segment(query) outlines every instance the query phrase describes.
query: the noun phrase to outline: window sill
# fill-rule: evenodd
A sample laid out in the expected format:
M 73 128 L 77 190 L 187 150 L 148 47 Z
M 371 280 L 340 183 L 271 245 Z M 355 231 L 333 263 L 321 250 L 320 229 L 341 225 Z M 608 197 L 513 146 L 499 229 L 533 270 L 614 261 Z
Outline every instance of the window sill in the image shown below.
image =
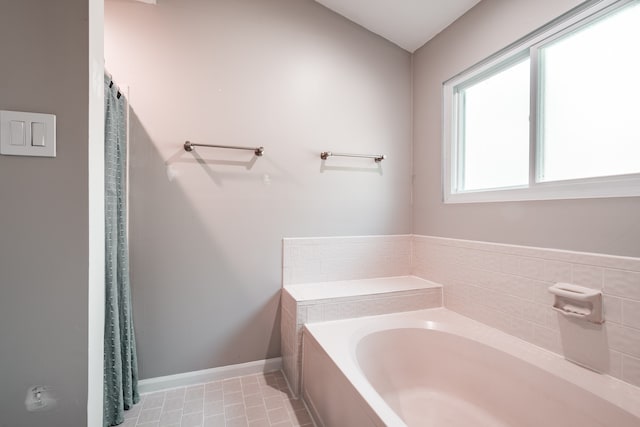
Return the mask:
M 583 180 L 562 181 L 538 183 L 530 187 L 507 188 L 450 193 L 444 195 L 444 204 L 500 202 L 548 200 L 595 198 L 633 197 L 640 196 L 640 174 Z

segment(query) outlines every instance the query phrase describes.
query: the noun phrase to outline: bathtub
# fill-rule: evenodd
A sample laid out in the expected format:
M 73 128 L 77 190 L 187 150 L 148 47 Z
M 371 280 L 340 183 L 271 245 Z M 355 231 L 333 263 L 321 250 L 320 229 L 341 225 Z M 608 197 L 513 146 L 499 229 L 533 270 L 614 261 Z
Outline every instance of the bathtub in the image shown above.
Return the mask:
M 302 394 L 318 425 L 328 427 L 402 426 L 449 427 L 543 427 L 640 427 L 640 389 L 605 375 L 598 374 L 569 362 L 559 356 L 443 308 L 410 312 L 305 325 L 303 336 Z

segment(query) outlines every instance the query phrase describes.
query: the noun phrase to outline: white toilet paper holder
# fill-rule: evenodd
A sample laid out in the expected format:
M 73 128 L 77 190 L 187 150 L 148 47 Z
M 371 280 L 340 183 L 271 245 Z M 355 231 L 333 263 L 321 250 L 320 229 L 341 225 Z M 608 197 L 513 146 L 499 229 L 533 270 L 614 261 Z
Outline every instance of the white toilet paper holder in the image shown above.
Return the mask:
M 557 283 L 547 289 L 554 295 L 554 303 L 552 308 L 556 311 L 566 316 L 586 320 L 593 323 L 600 324 L 604 322 L 602 310 L 602 291 L 567 283 Z

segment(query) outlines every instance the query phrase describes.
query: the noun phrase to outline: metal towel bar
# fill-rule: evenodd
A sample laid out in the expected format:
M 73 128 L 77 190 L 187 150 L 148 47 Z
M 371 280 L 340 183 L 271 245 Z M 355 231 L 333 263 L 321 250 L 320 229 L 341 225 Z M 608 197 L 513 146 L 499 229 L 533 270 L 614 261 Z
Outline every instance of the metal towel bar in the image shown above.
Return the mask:
M 336 153 L 329 151 L 325 151 L 320 153 L 321 160 L 327 160 L 328 157 L 336 156 L 345 157 L 368 158 L 372 158 L 378 163 L 385 159 L 386 159 L 386 155 L 372 154 L 374 155 L 360 154 Z
M 193 151 L 195 146 L 206 147 L 217 148 L 246 150 L 253 151 L 256 156 L 262 156 L 264 152 L 264 147 L 253 147 L 235 146 L 221 145 L 201 144 L 193 143 L 187 140 L 184 144 L 184 149 L 189 152 Z

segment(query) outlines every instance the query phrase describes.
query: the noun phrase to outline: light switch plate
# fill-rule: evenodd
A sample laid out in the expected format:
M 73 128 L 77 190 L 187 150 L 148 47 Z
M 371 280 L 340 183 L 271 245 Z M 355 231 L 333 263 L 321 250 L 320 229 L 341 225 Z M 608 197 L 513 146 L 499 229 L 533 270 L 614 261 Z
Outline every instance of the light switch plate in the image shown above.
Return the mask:
M 27 156 L 56 157 L 56 116 L 49 114 L 10 111 L 0 110 L 0 154 L 4 155 Z M 18 136 L 25 143 L 15 143 Z M 18 127 L 17 123 L 24 123 Z

